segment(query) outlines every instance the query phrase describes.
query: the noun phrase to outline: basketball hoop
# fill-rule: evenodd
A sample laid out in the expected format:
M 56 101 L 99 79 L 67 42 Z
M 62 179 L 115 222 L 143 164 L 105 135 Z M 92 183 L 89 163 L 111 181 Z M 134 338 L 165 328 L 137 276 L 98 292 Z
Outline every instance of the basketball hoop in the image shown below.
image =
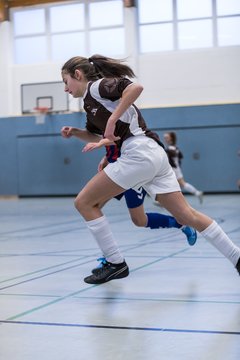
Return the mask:
M 36 124 L 44 124 L 45 122 L 46 115 L 47 115 L 50 109 L 47 107 L 36 107 L 34 108 L 35 112 Z

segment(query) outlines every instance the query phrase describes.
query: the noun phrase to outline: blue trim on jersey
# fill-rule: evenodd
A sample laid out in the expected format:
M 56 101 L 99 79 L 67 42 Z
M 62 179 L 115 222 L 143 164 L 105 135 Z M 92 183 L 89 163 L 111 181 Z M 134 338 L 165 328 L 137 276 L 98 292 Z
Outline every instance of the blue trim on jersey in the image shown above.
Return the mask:
M 135 208 L 140 206 L 143 204 L 145 196 L 146 196 L 146 191 L 141 187 L 137 190 L 130 189 L 125 191 L 124 194 L 126 202 L 128 208 Z

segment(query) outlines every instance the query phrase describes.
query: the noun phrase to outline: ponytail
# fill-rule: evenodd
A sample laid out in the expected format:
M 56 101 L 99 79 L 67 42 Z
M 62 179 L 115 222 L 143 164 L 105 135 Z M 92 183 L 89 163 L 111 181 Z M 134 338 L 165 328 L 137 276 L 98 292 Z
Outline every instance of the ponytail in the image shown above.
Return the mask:
M 88 81 L 95 80 L 105 77 L 118 77 L 118 78 L 127 76 L 130 78 L 136 77 L 133 71 L 128 65 L 122 63 L 126 60 L 121 59 L 117 60 L 117 59 L 110 58 L 100 55 L 95 54 L 88 58 L 78 56 L 72 58 L 65 63 L 62 67 L 62 73 L 69 73 L 71 77 L 75 77 L 75 72 L 77 69 L 82 70 Z

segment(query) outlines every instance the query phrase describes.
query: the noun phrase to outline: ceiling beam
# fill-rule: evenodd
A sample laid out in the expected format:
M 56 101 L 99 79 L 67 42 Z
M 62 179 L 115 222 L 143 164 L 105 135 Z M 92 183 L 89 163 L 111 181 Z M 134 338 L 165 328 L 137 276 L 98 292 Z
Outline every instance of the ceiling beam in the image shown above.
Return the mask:
M 66 0 L 0 0 L 0 22 L 2 21 L 9 20 L 9 10 L 10 8 L 19 7 L 33 6 L 34 5 L 57 3 L 66 2 Z M 133 0 L 123 0 L 124 7 L 131 7 L 135 6 L 135 1 Z
M 62 2 L 66 2 L 66 0 L 8 0 L 9 8 L 18 7 L 30 6 L 35 5 L 50 3 L 54 3 L 58 2 L 58 3 Z
M 8 1 L 6 0 L 0 0 L 0 22 L 4 21 L 9 20 L 9 8 Z

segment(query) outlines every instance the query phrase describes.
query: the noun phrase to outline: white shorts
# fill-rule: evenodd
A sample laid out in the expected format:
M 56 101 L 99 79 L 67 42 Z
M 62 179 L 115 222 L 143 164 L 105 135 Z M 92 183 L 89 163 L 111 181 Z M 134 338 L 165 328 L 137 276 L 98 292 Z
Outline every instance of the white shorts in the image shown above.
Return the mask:
M 178 166 L 175 168 L 173 168 L 175 174 L 177 179 L 179 179 L 183 178 L 183 175 L 180 167 Z
M 125 189 L 131 189 L 129 188 L 137 189 L 142 186 L 154 200 L 157 194 L 169 193 L 179 191 L 181 190 L 173 170 L 169 163 L 167 155 L 165 151 L 157 142 L 150 138 L 145 136 L 134 136 L 124 141 L 121 150 L 121 155 L 116 162 L 108 164 L 104 169 L 105 172 L 110 179 L 118 185 Z

